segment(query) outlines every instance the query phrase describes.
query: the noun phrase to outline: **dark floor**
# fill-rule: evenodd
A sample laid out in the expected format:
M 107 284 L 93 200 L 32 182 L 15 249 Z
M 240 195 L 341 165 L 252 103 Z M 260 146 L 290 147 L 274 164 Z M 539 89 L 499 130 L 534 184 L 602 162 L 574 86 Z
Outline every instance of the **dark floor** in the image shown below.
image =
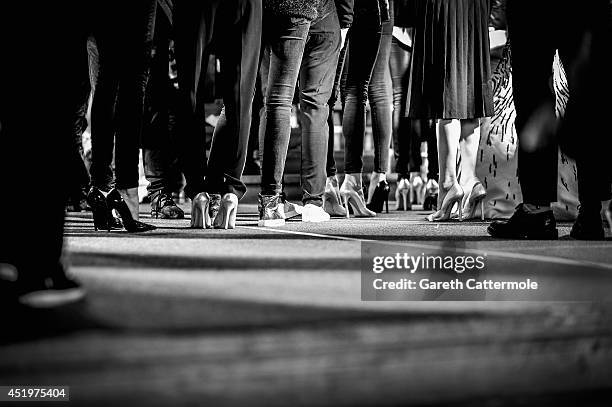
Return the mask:
M 321 225 L 290 222 L 282 228 L 264 229 L 256 226 L 255 206 L 242 204 L 237 230 L 188 230 L 188 221 L 151 220 L 159 229 L 138 236 L 119 232 L 94 232 L 90 214 L 69 214 L 66 227 L 67 259 L 73 273 L 86 285 L 89 294 L 86 302 L 47 312 L 5 307 L 0 314 L 4 322 L 0 336 L 0 385 L 70 385 L 73 405 L 235 405 L 240 406 L 331 405 L 608 405 L 612 388 L 612 306 L 603 302 L 417 301 L 364 302 L 360 300 L 360 257 L 362 242 L 381 241 L 416 250 L 442 246 L 440 240 L 453 240 L 468 249 L 486 252 L 500 261 L 488 272 L 501 275 L 533 273 L 567 293 L 586 287 L 606 291 L 612 274 L 612 239 L 601 242 L 579 242 L 568 239 L 569 225 L 560 225 L 561 240 L 553 242 L 515 242 L 489 239 L 484 222 L 433 224 L 422 221 L 426 213 L 418 211 L 384 214 L 374 219 L 338 219 Z

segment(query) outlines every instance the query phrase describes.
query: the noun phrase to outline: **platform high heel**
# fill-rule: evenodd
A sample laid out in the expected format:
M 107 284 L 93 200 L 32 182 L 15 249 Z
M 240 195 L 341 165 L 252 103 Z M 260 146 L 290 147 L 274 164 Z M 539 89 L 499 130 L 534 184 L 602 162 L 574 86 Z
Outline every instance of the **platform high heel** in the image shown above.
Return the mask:
M 412 203 L 410 198 L 412 195 L 412 186 L 410 182 L 405 178 L 403 178 L 398 181 L 395 193 L 396 206 L 395 210 L 400 211 L 400 210 L 407 211 L 412 209 Z
M 195 196 L 192 200 L 191 220 L 190 227 L 193 228 L 204 229 L 204 228 L 208 229 L 212 227 L 212 223 L 210 213 L 211 197 L 205 192 L 201 192 Z
M 213 222 L 213 227 L 216 229 L 234 229 L 235 227 L 238 204 L 238 198 L 236 194 L 230 193 L 226 193 L 221 199 L 219 210 Z
M 87 195 L 87 202 L 92 211 L 94 223 L 94 227 L 96 231 L 103 230 L 111 231 L 113 229 L 121 229 L 123 226 L 120 221 L 114 217 L 111 209 L 108 204 L 107 199 L 99 189 L 92 186 Z
M 130 233 L 135 233 L 148 231 L 156 229 L 156 227 L 133 219 L 132 215 L 128 206 L 121 195 L 118 190 L 113 188 L 106 197 L 109 208 L 116 210 L 121 218 L 125 230 Z
M 346 212 L 347 219 L 349 216 L 349 203 L 353 211 L 353 212 L 356 217 L 375 217 L 376 213 L 368 209 L 366 205 L 360 180 L 361 174 L 346 174 L 342 185 L 340 189 L 340 193 Z M 357 179 L 359 176 L 359 182 Z
M 462 203 L 464 192 L 460 185 L 456 182 L 448 191 L 442 202 L 440 209 L 436 212 L 426 217 L 426 220 L 433 222 L 447 221 L 451 219 L 452 210 L 456 202 L 459 207 L 459 220 L 462 221 L 462 211 L 463 213 Z
M 472 189 L 469 195 L 465 201 L 467 202 L 463 206 L 463 216 L 462 220 L 473 219 L 476 217 L 476 211 L 479 205 L 480 206 L 481 212 L 481 220 L 484 221 L 485 219 L 484 205 L 486 196 L 486 190 L 483 185 L 479 182 L 477 182 Z
M 383 210 L 383 206 L 386 205 L 386 213 L 390 212 L 388 211 L 388 205 L 390 189 L 389 185 L 386 180 L 381 180 L 376 186 L 372 194 L 370 203 L 365 206 L 372 211 L 380 214 Z

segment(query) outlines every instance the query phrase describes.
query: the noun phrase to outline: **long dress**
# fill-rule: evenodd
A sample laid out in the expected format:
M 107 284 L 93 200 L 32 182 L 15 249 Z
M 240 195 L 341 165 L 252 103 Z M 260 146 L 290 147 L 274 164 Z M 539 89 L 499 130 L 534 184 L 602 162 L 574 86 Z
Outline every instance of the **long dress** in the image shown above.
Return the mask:
M 410 87 L 408 93 L 408 103 L 407 116 L 414 118 L 443 119 L 468 119 L 492 116 L 493 112 L 493 97 L 490 62 L 488 29 L 489 11 L 489 0 L 416 0 L 416 13 Z

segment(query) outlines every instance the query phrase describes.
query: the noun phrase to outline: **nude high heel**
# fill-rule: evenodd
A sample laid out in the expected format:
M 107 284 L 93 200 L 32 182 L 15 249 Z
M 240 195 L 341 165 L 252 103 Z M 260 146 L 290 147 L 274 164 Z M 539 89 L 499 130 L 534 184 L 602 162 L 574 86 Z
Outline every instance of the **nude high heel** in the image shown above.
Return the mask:
M 349 203 L 353 211 L 354 215 L 357 217 L 375 217 L 376 213 L 368 209 L 366 205 L 361 186 L 361 174 L 346 174 L 342 185 L 340 189 L 340 192 L 347 215 L 347 219 L 349 216 Z
M 220 204 L 219 210 L 213 222 L 213 227 L 216 229 L 234 229 L 235 227 L 238 204 L 238 198 L 236 194 L 230 193 L 226 193 L 222 198 Z
M 484 221 L 485 219 L 484 205 L 486 196 L 486 190 L 483 185 L 479 182 L 477 182 L 472 189 L 469 195 L 463 208 L 463 213 L 464 215 L 463 220 L 472 219 L 476 218 L 476 211 L 479 205 L 480 206 L 481 212 L 481 220 Z
M 454 183 L 448 191 L 442 202 L 440 209 L 436 212 L 426 217 L 426 220 L 433 222 L 447 221 L 451 219 L 452 213 L 453 208 L 455 203 L 458 203 L 459 209 L 459 215 L 458 219 L 461 221 L 463 217 L 462 199 L 464 195 L 464 191 L 458 183 Z
M 210 201 L 210 196 L 205 192 L 201 192 L 195 196 L 192 200 L 191 222 L 190 227 L 193 228 L 205 229 L 211 228 L 211 220 L 209 212 Z
M 410 197 L 412 196 L 412 186 L 410 182 L 406 179 L 402 177 L 397 184 L 395 195 L 396 202 L 396 206 L 395 210 L 400 211 L 400 210 L 407 211 L 412 209 L 412 205 Z

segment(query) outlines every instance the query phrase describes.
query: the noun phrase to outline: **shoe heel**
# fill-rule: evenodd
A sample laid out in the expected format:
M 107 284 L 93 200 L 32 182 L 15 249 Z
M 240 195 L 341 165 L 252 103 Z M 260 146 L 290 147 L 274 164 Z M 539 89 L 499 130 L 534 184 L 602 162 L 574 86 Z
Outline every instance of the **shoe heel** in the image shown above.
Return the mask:
M 204 229 L 204 228 L 208 229 L 212 227 L 209 213 L 210 199 L 207 193 L 200 193 L 193 198 L 192 205 L 192 210 L 190 227 L 193 228 Z
M 219 212 L 215 218 L 213 227 L 216 229 L 234 229 L 235 225 L 236 215 L 238 203 L 238 199 L 236 195 L 228 193 L 222 199 L 220 207 Z
M 385 201 L 386 212 L 388 215 L 389 211 L 389 199 L 387 194 Z
M 461 199 L 456 202 L 458 202 L 458 206 L 459 220 L 461 223 L 463 220 L 463 211 Z M 454 206 L 455 205 L 451 205 L 451 212 L 452 210 L 452 206 Z
M 346 211 L 346 217 L 347 219 L 350 218 L 349 208 L 348 203 L 349 199 L 348 196 L 344 195 L 342 197 L 343 205 Z
M 485 221 L 485 209 L 484 200 L 483 198 L 480 202 L 481 216 L 481 220 L 484 221 Z
M 403 209 L 404 211 L 408 211 L 409 210 L 408 207 L 409 191 L 407 190 L 402 190 L 401 193 L 401 195 L 403 203 Z

